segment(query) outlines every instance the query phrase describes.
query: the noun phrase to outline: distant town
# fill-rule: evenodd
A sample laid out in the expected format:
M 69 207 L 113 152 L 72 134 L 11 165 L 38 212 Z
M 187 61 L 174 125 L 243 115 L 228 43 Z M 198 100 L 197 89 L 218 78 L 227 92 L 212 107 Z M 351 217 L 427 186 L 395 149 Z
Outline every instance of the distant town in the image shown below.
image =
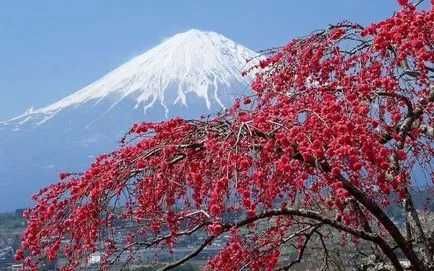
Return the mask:
M 203 241 L 204 236 L 196 236 L 187 239 L 178 246 L 174 248 L 172 252 L 148 249 L 144 249 L 137 251 L 132 256 L 127 253 L 120 256 L 117 260 L 117 264 L 125 270 L 156 270 L 165 263 L 181 258 L 190 253 L 194 250 L 196 245 Z M 14 261 L 14 256 L 15 250 L 19 247 L 20 239 L 20 235 L 25 225 L 25 221 L 22 215 L 23 210 L 19 209 L 12 213 L 6 213 L 0 214 L 0 271 L 19 270 L 22 266 Z M 180 266 L 177 270 L 198 270 L 200 266 L 204 264 L 208 258 L 214 255 L 219 251 L 226 241 L 227 236 L 222 236 L 209 247 L 205 248 L 191 263 Z M 83 266 L 83 270 L 98 270 L 102 254 L 101 252 L 95 252 L 89 256 L 87 265 Z M 55 262 L 45 262 L 43 270 L 57 270 L 65 264 L 65 258 L 60 256 Z M 117 241 L 122 242 L 127 235 L 122 231 L 118 232 Z

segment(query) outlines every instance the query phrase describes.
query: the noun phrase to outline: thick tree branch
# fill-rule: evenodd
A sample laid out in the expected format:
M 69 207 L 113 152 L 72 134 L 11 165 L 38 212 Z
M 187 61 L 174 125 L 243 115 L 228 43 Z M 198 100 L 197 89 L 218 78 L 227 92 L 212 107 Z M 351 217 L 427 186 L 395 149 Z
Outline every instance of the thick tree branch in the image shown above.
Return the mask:
M 399 270 L 403 270 L 399 263 L 395 261 L 396 257 L 393 253 L 393 251 L 384 239 L 378 235 L 361 230 L 351 228 L 337 221 L 328 218 L 315 211 L 302 209 L 285 208 L 283 209 L 276 209 L 264 211 L 251 217 L 239 221 L 235 223 L 227 223 L 222 225 L 222 232 L 219 234 L 229 231 L 232 227 L 240 228 L 259 220 L 279 216 L 295 216 L 310 219 L 320 223 L 319 225 L 328 225 L 337 230 L 342 231 L 359 238 L 370 241 L 378 245 L 386 256 L 388 256 L 398 271 Z M 188 255 L 177 261 L 169 264 L 162 268 L 161 270 L 168 270 L 184 263 L 190 259 L 196 256 L 218 236 L 210 236 L 194 251 Z

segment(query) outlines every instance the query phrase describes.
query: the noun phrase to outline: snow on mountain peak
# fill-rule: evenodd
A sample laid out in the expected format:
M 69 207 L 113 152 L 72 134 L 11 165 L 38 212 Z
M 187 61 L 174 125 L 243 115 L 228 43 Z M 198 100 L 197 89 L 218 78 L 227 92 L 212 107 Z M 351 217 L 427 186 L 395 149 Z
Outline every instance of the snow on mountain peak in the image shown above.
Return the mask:
M 42 108 L 28 110 L 22 115 L 9 121 L 17 121 L 21 124 L 31 120 L 42 123 L 53 117 L 56 113 L 65 108 L 72 107 L 92 101 L 96 103 L 108 97 L 114 99 L 112 107 L 125 98 L 133 98 L 136 103 L 136 108 L 143 105 L 144 111 L 156 103 L 160 103 L 165 108 L 167 113 L 171 104 L 182 104 L 188 106 L 187 95 L 191 93 L 201 98 L 209 110 L 212 101 L 223 107 L 223 103 L 220 98 L 222 88 L 229 89 L 235 82 L 247 86 L 252 77 L 242 77 L 241 72 L 246 69 L 246 60 L 257 57 L 257 53 L 215 32 L 207 32 L 193 29 L 186 32 L 177 34 L 165 40 L 157 46 L 127 62 L 86 87 L 52 104 Z

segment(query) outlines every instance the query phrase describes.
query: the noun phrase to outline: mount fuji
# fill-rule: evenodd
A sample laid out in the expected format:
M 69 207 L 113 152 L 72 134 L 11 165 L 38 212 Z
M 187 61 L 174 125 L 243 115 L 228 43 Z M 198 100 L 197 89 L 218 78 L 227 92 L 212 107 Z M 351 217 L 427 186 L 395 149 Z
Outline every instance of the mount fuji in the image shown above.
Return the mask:
M 194 29 L 170 37 L 157 46 L 127 62 L 84 88 L 58 101 L 41 108 L 30 108 L 21 115 L 6 121 L 0 122 L 0 212 L 28 206 L 30 202 L 31 194 L 36 192 L 40 187 L 56 180 L 57 171 L 83 171 L 96 154 L 109 151 L 117 146 L 117 141 L 132 123 L 145 120 L 158 121 L 177 116 L 191 118 L 218 112 L 232 103 L 235 98 L 250 92 L 249 87 L 252 76 L 242 76 L 241 72 L 255 64 L 259 54 L 215 32 L 207 32 Z

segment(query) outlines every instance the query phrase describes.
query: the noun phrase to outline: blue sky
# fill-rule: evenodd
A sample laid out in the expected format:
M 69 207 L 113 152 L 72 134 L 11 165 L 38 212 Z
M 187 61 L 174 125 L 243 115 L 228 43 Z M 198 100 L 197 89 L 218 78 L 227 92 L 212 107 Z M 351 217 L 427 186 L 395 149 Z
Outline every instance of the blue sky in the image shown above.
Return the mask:
M 67 1 L 54 0 L 38 1 L 0 1 L 0 121 L 19 115 L 31 106 L 39 107 L 55 101 L 85 86 L 126 61 L 154 46 L 164 39 L 178 32 L 182 32 L 192 28 L 216 31 L 254 50 L 258 50 L 281 45 L 293 37 L 307 34 L 314 30 L 326 27 L 330 23 L 334 23 L 344 19 L 348 19 L 365 25 L 371 21 L 390 16 L 397 7 L 395 0 L 331 1 L 318 0 L 300 1 L 240 1 L 233 0 L 207 1 L 143 1 L 136 0 L 122 1 L 85 0 Z

